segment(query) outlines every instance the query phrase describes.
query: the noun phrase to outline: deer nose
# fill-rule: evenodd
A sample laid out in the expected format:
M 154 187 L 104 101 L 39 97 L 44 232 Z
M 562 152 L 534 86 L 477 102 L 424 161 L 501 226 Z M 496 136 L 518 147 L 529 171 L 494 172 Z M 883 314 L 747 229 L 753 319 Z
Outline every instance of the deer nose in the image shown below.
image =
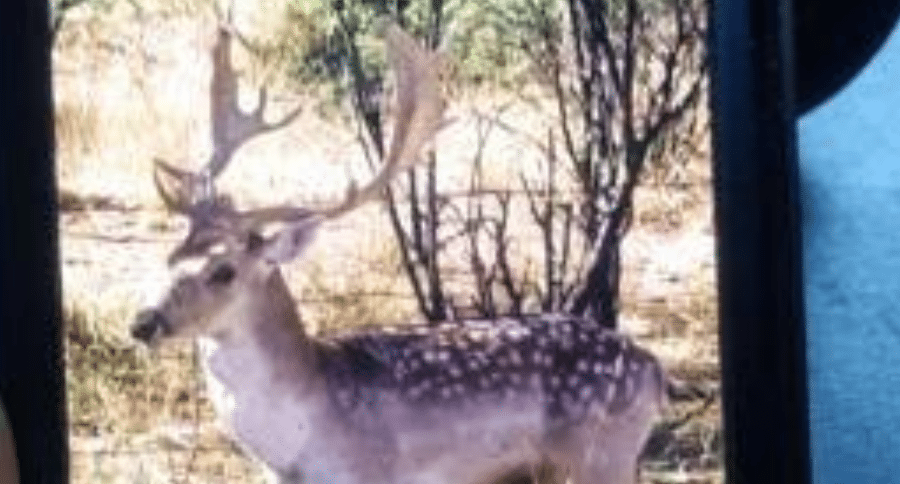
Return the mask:
M 157 336 L 168 334 L 172 331 L 168 321 L 159 311 L 153 310 L 146 310 L 141 312 L 137 315 L 135 324 L 131 328 L 132 337 L 148 345 Z

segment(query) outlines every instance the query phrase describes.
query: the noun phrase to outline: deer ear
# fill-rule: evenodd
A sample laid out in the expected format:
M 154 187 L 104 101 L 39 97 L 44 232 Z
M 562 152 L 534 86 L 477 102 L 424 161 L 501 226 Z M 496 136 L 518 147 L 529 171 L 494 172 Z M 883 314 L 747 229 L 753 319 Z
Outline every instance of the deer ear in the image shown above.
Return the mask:
M 258 246 L 258 250 L 262 251 L 261 255 L 263 259 L 276 264 L 288 262 L 299 257 L 314 238 L 319 222 L 314 220 L 305 220 L 288 223 Z

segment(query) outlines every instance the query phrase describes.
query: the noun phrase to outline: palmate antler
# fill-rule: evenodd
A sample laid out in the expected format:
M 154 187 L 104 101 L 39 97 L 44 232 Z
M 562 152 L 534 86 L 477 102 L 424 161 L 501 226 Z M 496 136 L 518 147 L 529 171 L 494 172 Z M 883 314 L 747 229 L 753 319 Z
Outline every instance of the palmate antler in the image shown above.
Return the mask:
M 191 227 L 188 237 L 170 256 L 170 263 L 204 250 L 225 234 L 230 233 L 238 227 L 239 217 L 227 196 L 220 196 L 215 193 L 214 180 L 227 166 L 240 146 L 256 136 L 287 126 L 301 113 L 301 106 L 295 108 L 275 122 L 265 122 L 264 115 L 267 105 L 266 88 L 259 89 L 257 108 L 248 112 L 241 110 L 238 104 L 238 78 L 231 60 L 232 36 L 237 34 L 231 23 L 231 15 L 229 9 L 228 20 L 219 24 L 216 41 L 211 51 L 213 68 L 210 90 L 210 115 L 213 152 L 198 173 L 177 168 L 160 159 L 155 160 L 154 181 L 161 198 L 169 209 L 185 215 L 191 220 Z
M 389 63 L 396 76 L 396 118 L 392 139 L 381 170 L 373 180 L 362 189 L 356 190 L 351 187 L 344 202 L 322 212 L 326 217 L 336 217 L 356 207 L 380 196 L 382 191 L 396 175 L 414 165 L 422 148 L 444 124 L 444 114 L 447 104 L 441 89 L 441 76 L 448 63 L 442 53 L 426 50 L 396 24 L 389 24 L 385 34 Z
M 299 114 L 299 107 L 277 122 L 267 123 L 263 118 L 266 97 L 264 88 L 260 92 L 258 108 L 250 113 L 241 112 L 237 104 L 237 77 L 230 60 L 231 27 L 220 27 L 217 41 L 212 51 L 214 68 L 211 90 L 211 112 L 214 151 L 209 161 L 199 173 L 178 169 L 160 160 L 155 161 L 154 179 L 158 192 L 168 208 L 187 216 L 190 221 L 190 230 L 186 239 L 170 256 L 169 262 L 173 263 L 185 257 L 202 254 L 212 245 L 271 222 L 306 225 L 336 218 L 370 201 L 378 199 L 393 178 L 415 164 L 424 145 L 433 137 L 443 124 L 446 106 L 441 87 L 441 75 L 447 63 L 442 54 L 425 49 L 395 24 L 389 24 L 385 31 L 389 63 L 396 76 L 397 105 L 392 138 L 381 168 L 371 181 L 361 188 L 351 185 L 342 201 L 331 207 L 316 209 L 286 205 L 245 211 L 236 210 L 227 196 L 215 194 L 214 180 L 224 170 L 239 147 L 254 136 L 286 126 Z
M 157 169 L 164 171 L 166 176 L 176 178 L 180 187 L 177 196 L 178 206 L 195 202 L 199 199 L 214 197 L 212 181 L 227 167 L 236 151 L 249 140 L 261 134 L 285 127 L 299 115 L 302 109 L 298 106 L 275 122 L 265 122 L 264 115 L 267 105 L 267 92 L 265 87 L 259 88 L 257 107 L 249 112 L 242 111 L 238 104 L 238 78 L 231 61 L 231 37 L 237 33 L 230 24 L 224 23 L 219 26 L 217 39 L 212 49 L 213 69 L 210 91 L 210 114 L 213 151 L 209 159 L 200 172 L 196 173 L 175 168 L 161 160 L 156 160 Z

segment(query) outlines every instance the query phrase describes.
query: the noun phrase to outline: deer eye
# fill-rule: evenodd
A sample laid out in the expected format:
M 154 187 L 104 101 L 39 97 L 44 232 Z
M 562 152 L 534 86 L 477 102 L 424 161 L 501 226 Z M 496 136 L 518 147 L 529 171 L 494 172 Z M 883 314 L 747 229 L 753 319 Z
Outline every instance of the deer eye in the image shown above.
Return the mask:
M 212 284 L 223 285 L 230 283 L 236 275 L 234 268 L 228 264 L 224 263 L 217 266 L 210 274 L 207 281 Z
M 262 248 L 266 240 L 258 233 L 252 230 L 247 236 L 246 245 L 247 252 L 250 253 L 255 252 Z

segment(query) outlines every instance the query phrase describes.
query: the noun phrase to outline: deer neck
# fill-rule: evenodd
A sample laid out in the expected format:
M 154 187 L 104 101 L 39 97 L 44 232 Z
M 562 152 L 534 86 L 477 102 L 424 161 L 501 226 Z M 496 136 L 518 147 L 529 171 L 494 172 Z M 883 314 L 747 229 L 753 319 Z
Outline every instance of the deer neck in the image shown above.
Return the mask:
M 313 343 L 305 334 L 296 311 L 295 304 L 280 272 L 276 270 L 268 279 L 263 290 L 248 295 L 236 306 L 237 310 L 227 312 L 220 317 L 228 319 L 221 326 L 229 329 L 212 335 L 205 348 L 210 374 L 234 397 L 239 398 L 243 393 L 276 391 L 282 394 L 301 396 L 315 380 Z

